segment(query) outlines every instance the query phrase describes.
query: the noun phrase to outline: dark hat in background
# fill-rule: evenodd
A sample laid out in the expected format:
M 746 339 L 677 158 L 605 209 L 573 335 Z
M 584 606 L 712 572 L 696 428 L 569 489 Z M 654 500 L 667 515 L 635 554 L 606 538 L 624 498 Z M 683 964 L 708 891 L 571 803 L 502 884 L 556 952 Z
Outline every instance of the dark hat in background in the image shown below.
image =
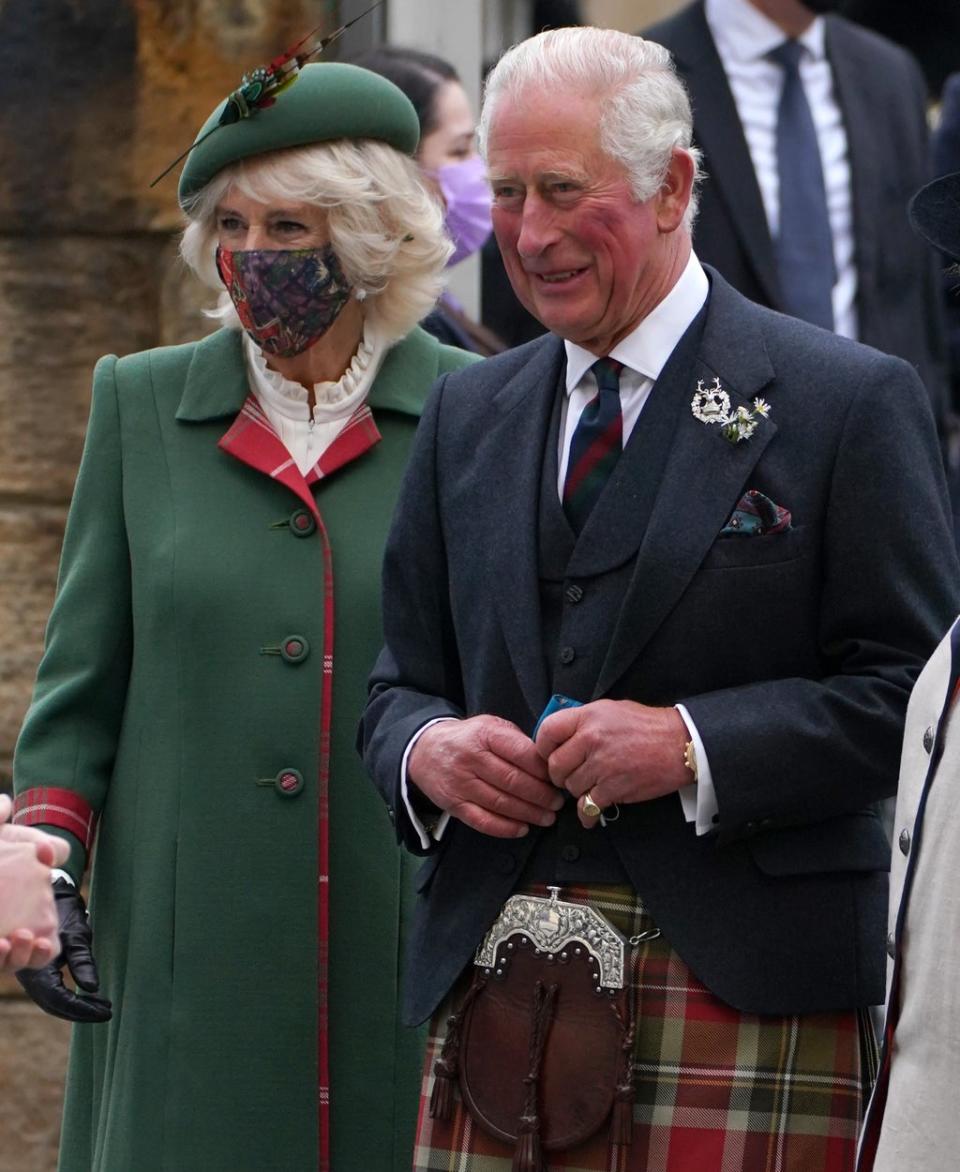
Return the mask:
M 222 117 L 231 98 L 227 98 L 214 110 L 199 131 L 180 175 L 178 198 L 182 208 L 223 168 L 240 160 L 271 151 L 340 139 L 373 139 L 387 143 L 403 153 L 413 156 L 419 143 L 419 123 L 413 105 L 398 87 L 378 74 L 356 66 L 337 62 L 304 64 L 293 81 L 277 92 L 273 102 L 234 122 L 223 124 Z
M 915 230 L 931 244 L 954 259 L 960 262 L 960 172 L 940 177 L 923 187 L 911 200 L 908 211 L 911 223 Z

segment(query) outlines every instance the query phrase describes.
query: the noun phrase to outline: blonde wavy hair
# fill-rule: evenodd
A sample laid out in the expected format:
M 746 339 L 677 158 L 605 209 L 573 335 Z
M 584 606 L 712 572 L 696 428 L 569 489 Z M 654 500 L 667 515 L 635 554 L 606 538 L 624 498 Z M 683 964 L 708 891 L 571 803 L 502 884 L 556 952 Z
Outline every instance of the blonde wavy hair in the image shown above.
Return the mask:
M 364 317 L 389 344 L 403 337 L 432 310 L 444 286 L 443 270 L 454 248 L 444 233 L 442 208 L 422 182 L 415 161 L 382 142 L 371 140 L 338 140 L 267 153 L 237 162 L 223 169 L 199 192 L 185 210 L 188 222 L 180 242 L 181 257 L 209 288 L 223 290 L 215 262 L 217 242 L 216 208 L 230 188 L 260 202 L 307 202 L 322 208 L 327 214 L 331 244 L 353 289 L 365 291 Z M 242 328 L 228 295 L 223 291 L 217 308 L 210 313 L 227 327 Z

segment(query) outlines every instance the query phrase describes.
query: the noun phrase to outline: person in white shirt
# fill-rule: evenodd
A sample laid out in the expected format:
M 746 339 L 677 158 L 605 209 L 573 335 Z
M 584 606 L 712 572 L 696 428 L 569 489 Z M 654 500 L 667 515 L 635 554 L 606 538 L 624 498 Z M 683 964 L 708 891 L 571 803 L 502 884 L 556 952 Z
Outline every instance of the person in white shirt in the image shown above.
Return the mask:
M 910 196 L 930 177 L 925 82 L 911 54 L 884 38 L 836 15 L 839 0 L 696 0 L 674 16 L 645 30 L 643 35 L 668 47 L 690 95 L 694 112 L 694 140 L 703 152 L 706 174 L 693 241 L 701 260 L 715 267 L 739 291 L 756 302 L 810 320 L 909 361 L 919 371 L 941 428 L 948 395 L 946 342 L 935 261 L 910 230 L 905 211 Z M 815 314 L 795 287 L 806 265 L 823 284 L 824 309 Z M 783 249 L 784 211 L 797 220 L 797 245 Z M 803 144 L 804 125 L 814 142 Z

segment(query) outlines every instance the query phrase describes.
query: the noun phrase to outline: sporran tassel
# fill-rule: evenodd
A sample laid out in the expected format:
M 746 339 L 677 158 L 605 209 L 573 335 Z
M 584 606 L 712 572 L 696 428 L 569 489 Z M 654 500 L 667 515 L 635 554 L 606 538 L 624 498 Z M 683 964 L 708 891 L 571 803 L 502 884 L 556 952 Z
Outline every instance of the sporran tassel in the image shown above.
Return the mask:
M 456 1074 L 456 1068 L 450 1072 L 441 1055 L 434 1066 L 434 1080 L 429 1107 L 430 1118 L 443 1122 L 449 1122 L 452 1116 L 453 1106 L 453 1085 Z
M 523 1081 L 526 1085 L 526 1098 L 524 1111 L 519 1120 L 518 1139 L 513 1161 L 513 1172 L 548 1172 L 542 1151 L 540 1135 L 540 1120 L 537 1108 L 539 1093 L 539 1082 L 543 1055 L 558 988 L 556 984 L 549 987 L 538 980 L 534 989 L 533 1006 L 533 1015 L 529 1052 L 529 1070 Z
M 458 1077 L 461 1027 L 466 1013 L 473 1001 L 485 986 L 488 976 L 477 973 L 465 996 L 458 1012 L 447 1018 L 447 1032 L 441 1052 L 434 1065 L 434 1083 L 431 1093 L 429 1109 L 430 1117 L 441 1122 L 449 1122 L 453 1113 L 453 1089 Z
M 532 1121 L 530 1130 L 522 1130 L 519 1136 L 513 1159 L 512 1172 L 549 1172 L 543 1154 L 540 1140 L 539 1127 L 539 1121 L 535 1116 Z M 521 1129 L 527 1122 L 527 1116 L 521 1120 Z

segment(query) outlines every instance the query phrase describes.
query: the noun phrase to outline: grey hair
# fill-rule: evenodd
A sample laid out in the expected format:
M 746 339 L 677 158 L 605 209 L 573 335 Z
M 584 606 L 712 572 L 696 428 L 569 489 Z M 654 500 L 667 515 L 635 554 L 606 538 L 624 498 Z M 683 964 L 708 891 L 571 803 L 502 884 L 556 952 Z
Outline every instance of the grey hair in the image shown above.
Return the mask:
M 443 269 L 454 248 L 444 233 L 442 208 L 422 183 L 416 162 L 390 146 L 374 140 L 339 140 L 272 152 L 236 162 L 220 171 L 197 195 L 187 209 L 188 222 L 180 242 L 180 254 L 191 269 L 210 288 L 223 289 L 214 261 L 217 243 L 216 208 L 231 187 L 259 202 L 289 201 L 311 203 L 327 211 L 330 242 L 353 289 L 365 291 L 364 316 L 388 344 L 400 339 L 431 311 L 443 289 Z M 241 327 L 229 297 L 223 292 L 218 308 L 210 314 L 229 327 Z
M 599 140 L 602 151 L 625 167 L 635 199 L 644 201 L 652 197 L 662 186 L 675 147 L 687 153 L 694 163 L 694 183 L 683 223 L 691 230 L 697 208 L 697 185 L 702 177 L 701 152 L 692 145 L 692 115 L 688 95 L 675 70 L 668 51 L 659 44 L 614 30 L 585 27 L 570 27 L 546 31 L 511 47 L 500 59 L 486 80 L 479 130 L 480 151 L 486 157 L 490 128 L 498 107 L 505 96 L 516 99 L 524 88 L 562 90 L 597 96 L 601 102 Z

